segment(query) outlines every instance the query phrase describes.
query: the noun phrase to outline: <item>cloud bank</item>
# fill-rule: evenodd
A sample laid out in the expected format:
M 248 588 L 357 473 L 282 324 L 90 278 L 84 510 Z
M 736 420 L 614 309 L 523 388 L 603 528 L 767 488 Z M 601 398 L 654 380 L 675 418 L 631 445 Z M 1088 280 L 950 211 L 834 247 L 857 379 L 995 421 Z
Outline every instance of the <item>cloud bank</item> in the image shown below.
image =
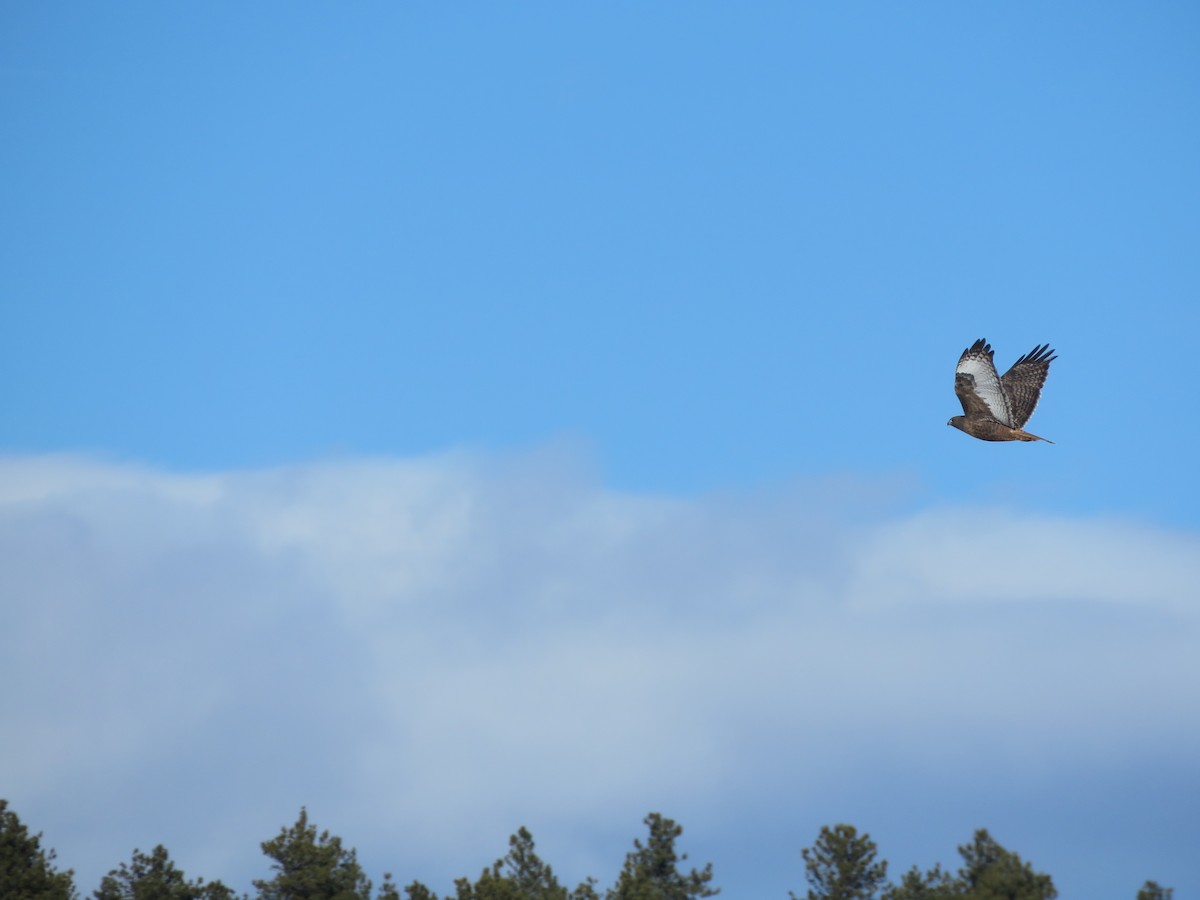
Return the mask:
M 307 803 L 317 821 L 405 880 L 421 876 L 438 888 L 501 855 L 507 834 L 527 823 L 567 878 L 612 874 L 643 813 L 659 808 L 709 837 L 721 882 L 720 847 L 738 846 L 746 830 L 801 818 L 786 840 L 793 856 L 822 823 L 863 813 L 882 821 L 921 784 L 938 791 L 929 809 L 965 804 L 973 828 L 1005 817 L 999 794 L 1043 793 L 1081 773 L 1173 772 L 1192 778 L 1182 800 L 1197 799 L 1200 685 L 1200 535 L 1130 521 L 1081 519 L 1002 508 L 898 508 L 893 485 L 848 479 L 792 485 L 759 495 L 683 499 L 625 494 L 599 487 L 569 454 L 551 450 L 502 460 L 454 453 L 414 460 L 346 460 L 262 471 L 187 475 L 76 457 L 11 458 L 0 462 L 0 651 L 3 794 L 89 889 L 134 848 L 164 842 L 190 872 L 243 886 L 266 870 L 256 848 Z M 780 891 L 803 881 L 794 859 L 773 860 L 791 868 Z M 909 787 L 872 799 L 885 784 Z M 904 848 L 923 848 L 918 828 Z

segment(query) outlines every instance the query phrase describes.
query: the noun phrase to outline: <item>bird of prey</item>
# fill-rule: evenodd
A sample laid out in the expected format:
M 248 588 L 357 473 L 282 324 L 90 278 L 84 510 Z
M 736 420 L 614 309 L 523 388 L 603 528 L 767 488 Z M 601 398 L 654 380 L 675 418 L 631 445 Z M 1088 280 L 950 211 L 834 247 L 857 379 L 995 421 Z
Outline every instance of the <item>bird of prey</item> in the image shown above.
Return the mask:
M 984 339 L 979 339 L 962 353 L 956 369 L 955 390 L 965 414 L 953 417 L 946 423 L 978 439 L 990 441 L 1040 441 L 1053 442 L 1022 430 L 1038 403 L 1051 361 L 1057 358 L 1045 343 L 1020 357 L 1002 377 L 998 375 L 993 362 L 993 350 Z

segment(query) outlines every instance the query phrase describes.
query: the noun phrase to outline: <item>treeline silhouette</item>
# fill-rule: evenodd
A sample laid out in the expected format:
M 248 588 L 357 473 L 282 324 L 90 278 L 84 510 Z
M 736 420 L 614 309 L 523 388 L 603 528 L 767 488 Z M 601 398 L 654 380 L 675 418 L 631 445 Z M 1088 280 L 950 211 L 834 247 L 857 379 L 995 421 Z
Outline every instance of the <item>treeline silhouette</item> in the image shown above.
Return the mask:
M 571 889 L 560 883 L 550 866 L 537 855 L 533 836 L 523 827 L 509 838 L 508 852 L 476 877 L 457 878 L 451 893 L 440 896 L 417 880 L 400 889 L 389 873 L 376 889 L 358 863 L 355 850 L 311 823 L 303 807 L 296 822 L 260 845 L 270 864 L 270 877 L 253 881 L 254 893 L 240 895 L 221 882 L 188 878 L 173 862 L 161 844 L 146 853 L 135 849 L 129 862 L 123 862 L 104 876 L 90 900 L 404 900 L 612 900 L 690 900 L 718 895 L 711 862 L 700 869 L 684 867 L 688 857 L 676 848 L 683 827 L 656 812 L 646 816 L 647 837 L 636 840 L 612 886 L 600 890 L 592 877 Z M 813 845 L 801 851 L 807 888 L 803 893 L 788 891 L 792 900 L 1050 900 L 1058 896 L 1051 878 L 996 842 L 984 828 L 976 831 L 970 843 L 957 847 L 963 864 L 956 870 L 910 868 L 896 881 L 888 880 L 887 865 L 870 836 L 847 824 L 822 827 Z M 55 851 L 42 848 L 41 834 L 31 834 L 5 800 L 0 800 L 0 897 L 4 900 L 80 900 L 72 870 L 57 870 Z M 1172 900 L 1173 890 L 1148 880 L 1136 894 L 1136 900 Z

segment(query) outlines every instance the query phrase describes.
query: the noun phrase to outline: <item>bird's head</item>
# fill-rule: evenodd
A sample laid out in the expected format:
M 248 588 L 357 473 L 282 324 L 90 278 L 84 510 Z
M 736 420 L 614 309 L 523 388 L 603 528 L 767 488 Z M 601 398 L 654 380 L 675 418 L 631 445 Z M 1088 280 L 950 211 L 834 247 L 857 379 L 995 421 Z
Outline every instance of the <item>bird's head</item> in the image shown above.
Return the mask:
M 948 420 L 947 425 L 963 430 L 963 424 L 965 420 L 965 416 L 954 416 Z

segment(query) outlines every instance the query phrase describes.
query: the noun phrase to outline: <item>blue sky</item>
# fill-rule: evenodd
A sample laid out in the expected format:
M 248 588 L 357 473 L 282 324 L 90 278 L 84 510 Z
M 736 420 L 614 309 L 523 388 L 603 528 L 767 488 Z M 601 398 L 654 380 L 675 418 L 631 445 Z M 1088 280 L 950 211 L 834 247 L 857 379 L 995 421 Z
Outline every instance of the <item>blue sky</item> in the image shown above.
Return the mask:
M 980 826 L 1054 875 L 1064 897 L 1131 898 L 1146 877 L 1194 894 L 1200 747 L 1200 504 L 1191 338 L 1200 326 L 1200 13 L 1191 4 L 377 4 L 8 4 L 0 16 L 0 303 L 0 452 L 5 682 L 37 685 L 4 701 L 3 797 L 78 870 L 85 890 L 133 850 L 162 841 L 194 873 L 244 886 L 264 871 L 256 847 L 305 805 L 370 864 L 442 889 L 502 854 L 507 834 L 527 824 L 564 877 L 609 876 L 651 808 L 681 820 L 694 860 L 712 860 L 726 897 L 783 896 L 803 883 L 798 853 L 824 824 L 847 820 L 873 833 L 896 870 L 945 860 Z M 982 335 L 1002 367 L 1043 341 L 1060 353 L 1031 427 L 1056 445 L 985 445 L 949 428 L 957 354 Z M 670 713 L 645 695 L 659 684 Z

